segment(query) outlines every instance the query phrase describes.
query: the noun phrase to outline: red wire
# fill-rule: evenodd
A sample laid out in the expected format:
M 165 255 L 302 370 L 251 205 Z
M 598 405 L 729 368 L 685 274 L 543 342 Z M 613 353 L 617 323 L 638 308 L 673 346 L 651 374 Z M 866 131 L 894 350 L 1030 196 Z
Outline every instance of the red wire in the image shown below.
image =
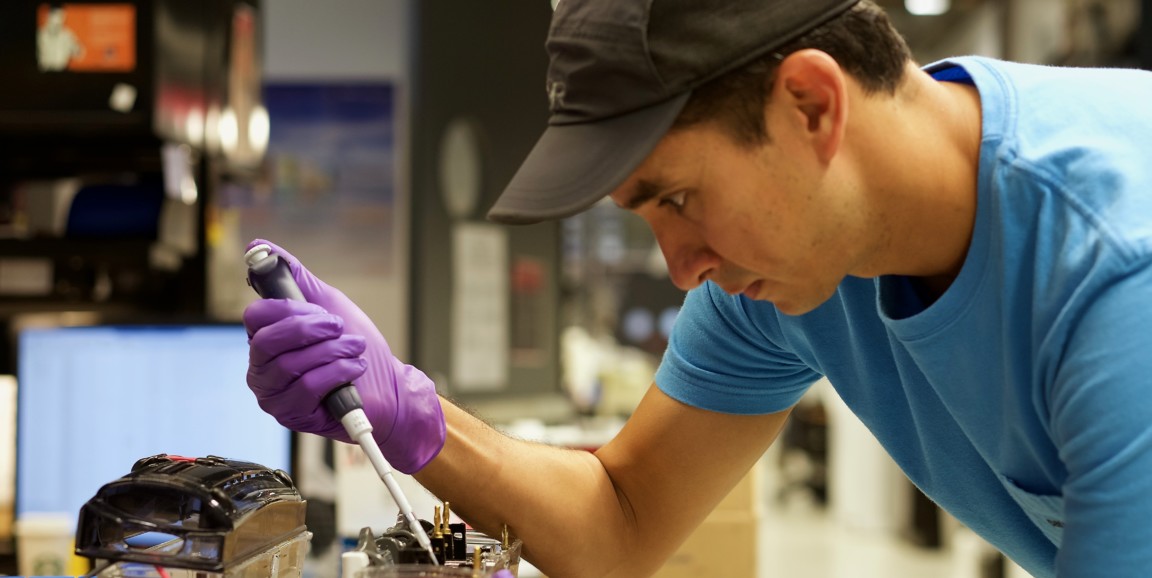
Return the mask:
M 161 578 L 170 578 L 169 574 L 168 573 L 162 566 L 156 565 L 155 568 L 160 577 Z

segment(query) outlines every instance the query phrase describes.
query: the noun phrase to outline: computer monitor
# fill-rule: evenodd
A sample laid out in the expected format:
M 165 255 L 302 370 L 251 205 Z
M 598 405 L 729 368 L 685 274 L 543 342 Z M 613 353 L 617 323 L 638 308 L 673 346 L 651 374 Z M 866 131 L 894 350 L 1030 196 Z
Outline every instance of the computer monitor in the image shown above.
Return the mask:
M 74 517 L 102 485 L 128 473 L 137 459 L 161 453 L 199 457 L 211 454 L 289 470 L 291 433 L 262 411 L 245 383 L 248 352 L 245 329 L 238 325 L 114 326 L 39 328 L 21 330 L 18 340 L 17 469 L 16 516 L 36 512 L 64 512 Z

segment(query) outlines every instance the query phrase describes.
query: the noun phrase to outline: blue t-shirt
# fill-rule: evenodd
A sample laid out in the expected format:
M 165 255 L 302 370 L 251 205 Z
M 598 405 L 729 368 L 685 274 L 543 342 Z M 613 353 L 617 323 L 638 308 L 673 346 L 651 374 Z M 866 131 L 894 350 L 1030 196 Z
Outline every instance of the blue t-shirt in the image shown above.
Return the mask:
M 1068 69 L 1015 64 L 973 57 L 933 64 L 929 71 L 963 68 L 981 95 L 983 122 L 974 235 L 959 276 L 938 300 L 924 308 L 902 277 L 846 278 L 832 298 L 810 313 L 790 318 L 766 303 L 728 295 L 709 282 L 689 293 L 655 381 L 671 397 L 700 408 L 733 413 L 769 413 L 789 408 L 823 374 L 914 482 L 926 494 L 1037 577 L 1152 576 L 1152 74 L 1140 71 Z

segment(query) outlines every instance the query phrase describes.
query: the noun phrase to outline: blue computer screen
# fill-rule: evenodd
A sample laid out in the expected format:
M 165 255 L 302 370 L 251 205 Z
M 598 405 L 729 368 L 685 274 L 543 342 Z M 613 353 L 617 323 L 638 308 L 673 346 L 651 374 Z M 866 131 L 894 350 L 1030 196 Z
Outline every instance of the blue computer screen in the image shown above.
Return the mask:
M 128 473 L 136 459 L 161 453 L 188 456 L 218 455 L 288 470 L 290 459 L 290 433 L 261 410 L 245 383 L 248 353 L 245 330 L 239 325 L 207 325 L 199 326 L 116 326 L 28 329 L 20 333 L 18 343 L 18 401 L 16 514 L 39 512 L 64 512 L 74 516 L 102 485 Z

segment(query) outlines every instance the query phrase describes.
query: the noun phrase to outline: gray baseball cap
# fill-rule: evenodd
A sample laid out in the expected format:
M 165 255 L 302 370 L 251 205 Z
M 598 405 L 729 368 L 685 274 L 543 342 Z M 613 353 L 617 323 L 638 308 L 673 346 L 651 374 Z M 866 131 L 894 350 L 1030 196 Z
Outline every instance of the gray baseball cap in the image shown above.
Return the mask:
M 621 184 L 650 153 L 671 126 L 694 89 L 792 41 L 847 10 L 860 0 L 560 0 L 552 19 L 545 47 L 551 58 L 546 83 L 551 113 L 546 130 L 488 214 L 489 220 L 511 224 L 525 224 L 569 216 L 587 209 Z

